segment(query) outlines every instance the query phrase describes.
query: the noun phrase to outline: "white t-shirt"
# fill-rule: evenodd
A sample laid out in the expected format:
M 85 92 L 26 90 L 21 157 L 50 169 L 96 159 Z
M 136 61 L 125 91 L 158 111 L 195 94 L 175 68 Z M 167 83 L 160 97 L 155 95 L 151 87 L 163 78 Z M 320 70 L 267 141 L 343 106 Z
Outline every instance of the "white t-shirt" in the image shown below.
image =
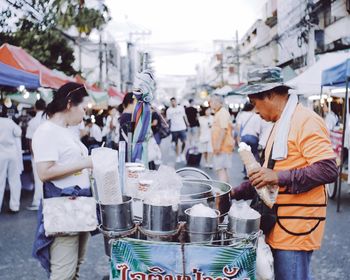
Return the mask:
M 88 150 L 75 136 L 70 129 L 59 126 L 50 121 L 45 121 L 36 131 L 33 136 L 32 145 L 35 161 L 35 163 L 53 161 L 60 165 L 68 165 L 73 162 L 75 162 L 83 157 L 88 155 Z M 60 179 L 52 180 L 55 185 L 60 188 L 64 188 L 77 185 L 82 188 L 89 188 L 89 176 L 87 168 L 72 175 L 70 175 Z
M 325 122 L 328 129 L 330 131 L 334 129 L 338 122 L 338 118 L 336 114 L 335 113 L 331 111 L 332 112 L 327 113 L 325 117 Z
M 169 121 L 170 119 L 170 131 L 173 131 L 171 132 L 186 130 L 187 127 L 185 122 L 184 117 L 186 117 L 185 111 L 183 106 L 176 106 L 175 108 L 173 107 L 168 108 L 166 112 L 166 116 Z
M 211 115 L 207 116 L 201 116 L 198 118 L 199 122 L 200 130 L 199 140 L 201 143 L 205 143 L 210 141 L 211 139 L 211 129 L 213 122 L 213 116 Z
M 113 142 L 118 143 L 119 141 L 119 132 L 120 128 L 119 119 L 118 121 L 119 115 L 117 114 L 114 116 L 108 115 L 106 119 L 106 122 L 103 128 L 102 132 L 102 136 L 106 136 L 109 133 L 111 133 L 112 141 L 115 141 Z M 111 126 L 111 121 L 112 123 L 112 125 L 115 127 L 112 132 L 110 126 Z
M 85 125 L 83 120 L 80 124 L 72 126 L 68 126 L 68 130 L 79 140 L 81 137 L 81 132 L 85 130 Z
M 261 121 L 262 121 L 261 117 L 257 114 L 253 112 L 242 111 L 237 117 L 236 122 L 238 126 L 238 129 L 243 128 L 241 132 L 241 136 L 248 135 L 252 135 L 258 137 L 260 137 L 259 136 L 261 132 Z
M 46 117 L 47 116 L 43 115 L 43 111 L 37 111 L 36 115 L 28 122 L 28 125 L 26 133 L 26 138 L 28 139 L 32 139 L 33 137 L 33 135 L 36 130 L 42 123 L 46 121 Z
M 259 145 L 261 145 L 264 149 L 272 128 L 273 127 L 273 123 L 263 120 L 259 115 L 254 112 L 249 112 L 243 111 L 237 116 L 236 121 L 238 127 L 239 129 L 241 125 L 245 127 L 243 127 L 243 131 L 241 132 L 241 136 L 247 135 L 251 135 L 255 136 L 259 138 Z
M 97 142 L 101 142 L 102 140 L 102 132 L 100 127 L 94 123 L 90 129 L 90 137 L 93 137 Z

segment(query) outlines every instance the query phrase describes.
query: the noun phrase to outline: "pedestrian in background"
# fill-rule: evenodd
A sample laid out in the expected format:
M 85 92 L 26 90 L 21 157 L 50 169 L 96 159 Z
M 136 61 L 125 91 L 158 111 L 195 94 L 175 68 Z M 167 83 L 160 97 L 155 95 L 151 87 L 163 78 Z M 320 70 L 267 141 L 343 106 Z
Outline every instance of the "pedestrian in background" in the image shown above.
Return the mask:
M 34 134 L 37 129 L 42 123 L 46 121 L 46 115 L 44 115 L 44 111 L 46 107 L 46 102 L 42 99 L 40 99 L 35 102 L 34 108 L 36 113 L 34 117 L 29 121 L 26 133 L 26 137 L 28 141 L 28 145 L 31 153 L 31 157 L 32 169 L 34 180 L 34 194 L 33 199 L 31 205 L 26 208 L 29 210 L 38 210 L 40 202 L 42 198 L 43 189 L 43 184 L 38 175 L 34 158 L 32 147 L 32 139 Z
M 231 119 L 230 115 L 228 111 L 224 106 L 224 100 L 222 96 L 215 94 L 210 98 L 209 104 L 211 108 L 215 113 L 213 121 L 212 132 L 211 136 L 213 151 L 213 166 L 217 174 L 219 180 L 225 182 L 229 183 L 228 169 L 232 167 L 232 155 L 234 147 L 234 140 L 232 136 L 232 126 Z
M 21 169 L 22 159 L 23 158 L 19 157 L 18 144 L 21 138 L 22 132 L 21 128 L 11 119 L 7 118 L 7 106 L 0 104 L 0 176 L 0 213 L 1 211 L 2 205 L 7 179 L 10 188 L 10 192 L 9 213 L 14 214 L 19 212 L 20 207 L 21 185 L 20 175 L 22 170 Z
M 188 128 L 187 132 L 188 138 L 189 147 L 195 146 L 198 141 L 198 137 L 199 123 L 198 118 L 199 116 L 197 108 L 194 107 L 194 101 L 193 99 L 189 99 L 189 107 L 185 108 L 185 111 L 188 122 Z
M 204 166 L 208 168 L 212 168 L 213 166 L 211 162 L 212 158 L 212 153 L 213 151 L 211 139 L 211 130 L 213 123 L 213 117 L 211 113 L 210 107 L 203 107 L 201 114 L 199 118 L 199 153 L 200 151 L 203 155 L 204 161 Z
M 322 108 L 324 116 L 324 119 L 329 132 L 333 130 L 337 125 L 339 121 L 339 119 L 337 115 L 329 108 L 328 107 L 326 103 L 324 103 Z
M 120 141 L 125 141 L 125 142 L 129 141 L 127 136 L 129 131 L 131 131 L 132 127 L 132 114 L 133 114 L 136 102 L 136 98 L 135 100 L 134 95 L 131 91 L 124 96 L 122 104 L 123 104 L 123 111 L 120 116 L 119 119 L 120 131 L 119 136 L 120 134 Z
M 102 133 L 101 129 L 97 124 L 93 122 L 91 118 L 87 118 L 85 122 L 85 132 L 86 134 L 81 140 L 85 145 L 88 149 L 90 155 L 91 154 L 91 150 L 95 148 L 100 147 L 102 143 Z
M 152 113 L 151 118 L 151 127 L 154 138 L 157 144 L 160 145 L 161 141 L 160 128 L 161 130 L 161 118 L 159 114 L 152 107 L 151 110 Z
M 170 130 L 172 135 L 172 139 L 175 143 L 176 151 L 176 162 L 178 163 L 182 161 L 185 161 L 185 157 L 184 152 L 186 144 L 186 130 L 189 124 L 186 116 L 184 106 L 178 106 L 176 98 L 172 97 L 170 100 L 172 106 L 168 108 L 166 112 L 166 117 L 168 121 L 169 119 L 170 125 Z M 179 141 L 181 143 L 181 147 L 180 145 Z
M 85 102 L 87 106 L 85 99 L 88 95 L 84 86 L 80 84 L 69 82 L 61 87 L 54 95 L 52 102 L 47 105 L 46 112 L 49 119 L 38 128 L 34 134 L 32 142 L 34 157 L 40 179 L 44 182 L 43 193 L 43 198 L 50 198 L 65 195 L 92 196 L 88 169 L 92 167 L 92 161 L 87 149 L 69 129 L 68 126 L 75 126 L 81 123 L 85 114 Z M 89 232 L 83 232 L 72 235 L 67 235 L 52 237 L 46 236 L 43 224 L 42 210 L 40 206 L 39 210 L 37 231 L 33 249 L 33 256 L 39 260 L 41 264 L 50 275 L 50 280 L 73 279 L 78 279 L 80 266 L 84 260 L 89 236 Z
M 114 150 L 118 146 L 119 138 L 119 128 L 120 130 L 119 123 L 119 113 L 117 109 L 113 107 L 109 107 L 108 114 L 105 124 L 103 128 L 102 133 L 106 138 L 106 147 L 113 148 Z
M 271 246 L 274 259 L 275 280 L 305 280 L 312 279 L 310 264 L 313 251 L 320 249 L 325 226 L 327 199 L 325 184 L 334 182 L 338 175 L 338 171 L 328 132 L 324 122 L 320 116 L 298 103 L 298 97 L 294 94 L 288 95 L 289 87 L 283 84 L 280 68 L 276 67 L 257 69 L 248 74 L 248 85 L 241 93 L 247 94 L 256 111 L 263 119 L 275 123 L 267 143 L 264 155 L 265 159 L 261 168 L 249 174 L 249 181 L 243 182 L 239 187 L 232 189 L 232 199 L 252 199 L 256 194 L 255 188 L 260 188 L 270 186 L 280 186 L 273 211 L 277 216 L 277 223 L 271 225 L 271 230 L 266 233 L 267 243 Z

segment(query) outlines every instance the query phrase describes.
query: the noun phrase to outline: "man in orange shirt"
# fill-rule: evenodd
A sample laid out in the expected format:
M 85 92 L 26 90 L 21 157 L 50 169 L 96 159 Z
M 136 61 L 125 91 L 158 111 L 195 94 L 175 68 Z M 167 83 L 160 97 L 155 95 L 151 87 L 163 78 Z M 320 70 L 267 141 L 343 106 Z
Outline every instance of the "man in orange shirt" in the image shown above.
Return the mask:
M 272 247 L 276 280 L 304 280 L 311 279 L 310 263 L 312 252 L 320 248 L 325 226 L 327 199 L 325 184 L 335 181 L 338 175 L 338 170 L 325 123 L 316 113 L 299 104 L 296 95 L 288 94 L 288 87 L 282 83 L 281 68 L 274 67 L 258 69 L 248 74 L 248 86 L 241 92 L 248 96 L 256 111 L 263 119 L 275 123 L 267 143 L 261 169 L 249 174 L 249 182 L 244 182 L 238 187 L 232 190 L 231 196 L 236 199 L 251 199 L 255 194 L 255 188 L 278 185 L 279 190 L 276 202 L 273 208 L 277 216 L 277 222 L 266 236 L 268 244 Z
M 210 99 L 210 106 L 215 113 L 211 133 L 213 153 L 213 165 L 216 172 L 219 180 L 225 182 L 229 182 L 228 174 L 227 170 L 232 167 L 232 154 L 234 147 L 234 141 L 232 135 L 232 124 L 230 119 L 230 115 L 228 111 L 224 106 L 224 101 L 222 96 L 216 95 L 214 94 Z

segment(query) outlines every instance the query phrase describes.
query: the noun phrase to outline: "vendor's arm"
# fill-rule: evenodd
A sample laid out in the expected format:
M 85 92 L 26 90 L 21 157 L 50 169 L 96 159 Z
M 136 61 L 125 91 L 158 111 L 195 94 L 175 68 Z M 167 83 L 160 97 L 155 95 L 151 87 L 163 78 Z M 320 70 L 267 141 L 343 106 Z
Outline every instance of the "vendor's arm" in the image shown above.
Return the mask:
M 246 200 L 253 199 L 255 195 L 256 192 L 254 186 L 253 188 L 249 181 L 244 181 L 244 182 L 239 185 L 239 186 L 232 189 L 230 195 L 232 199 L 239 200 Z
M 53 161 L 41 162 L 37 162 L 36 164 L 37 170 L 39 177 L 43 182 L 58 179 L 66 176 L 71 175 L 82 170 L 83 169 L 88 168 L 92 168 L 92 161 L 91 156 L 86 156 L 88 157 L 84 157 L 79 160 L 68 165 L 59 165 L 55 162 Z
M 295 194 L 306 192 L 317 186 L 324 184 L 331 183 L 335 181 L 338 175 L 338 170 L 335 159 L 325 159 L 314 163 L 309 166 L 300 169 L 280 171 L 277 172 L 267 168 L 262 168 L 252 174 L 249 179 L 252 185 L 259 188 L 269 185 L 276 185 L 283 186 L 287 187 L 290 193 Z

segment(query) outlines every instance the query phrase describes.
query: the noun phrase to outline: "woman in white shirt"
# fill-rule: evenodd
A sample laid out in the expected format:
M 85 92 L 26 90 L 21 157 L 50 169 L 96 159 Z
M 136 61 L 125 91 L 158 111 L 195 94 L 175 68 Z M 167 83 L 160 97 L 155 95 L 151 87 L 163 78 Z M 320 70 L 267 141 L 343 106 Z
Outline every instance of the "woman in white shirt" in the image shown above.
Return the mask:
M 211 160 L 211 155 L 213 151 L 212 149 L 211 138 L 211 129 L 213 122 L 213 116 L 211 115 L 211 111 L 209 107 L 205 107 L 207 108 L 203 108 L 202 113 L 203 115 L 199 117 L 198 122 L 199 120 L 199 127 L 200 131 L 199 140 L 199 151 L 204 154 L 203 155 L 205 162 L 205 167 L 209 167 L 210 168 L 212 167 Z
M 87 149 L 68 127 L 80 124 L 85 114 L 85 107 L 87 92 L 84 86 L 80 84 L 69 82 L 61 87 L 54 95 L 52 102 L 48 104 L 46 111 L 49 119 L 36 130 L 33 137 L 32 146 L 38 174 L 40 178 L 44 183 L 44 198 L 60 196 L 69 189 L 73 189 L 78 191 L 78 195 L 91 196 L 88 168 L 92 168 L 91 156 L 89 158 Z M 79 233 L 75 235 L 52 237 L 45 237 L 44 232 L 42 219 L 39 219 L 38 231 L 34 245 L 33 256 L 38 258 L 42 265 L 50 274 L 50 279 L 72 279 L 78 278 L 79 268 L 84 259 L 89 233 Z

